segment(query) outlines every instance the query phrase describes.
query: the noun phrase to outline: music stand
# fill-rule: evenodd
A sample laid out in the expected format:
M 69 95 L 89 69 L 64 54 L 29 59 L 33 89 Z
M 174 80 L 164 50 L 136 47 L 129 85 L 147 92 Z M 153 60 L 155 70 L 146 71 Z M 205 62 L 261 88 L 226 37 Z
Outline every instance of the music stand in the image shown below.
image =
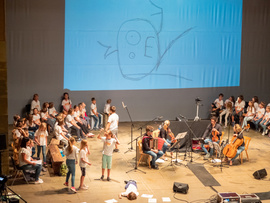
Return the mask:
M 137 153 L 138 146 L 137 148 L 138 139 L 143 136 L 141 135 L 139 136 L 130 142 L 132 142 L 136 140 L 136 150 L 135 163 L 134 168 L 126 172 L 127 173 L 131 172 L 132 171 L 137 171 L 137 170 L 145 174 L 147 173 L 143 171 L 139 169 L 138 170 L 137 164 L 137 160 L 138 156 L 137 158 L 138 151 Z
M 176 142 L 170 147 L 169 147 L 168 151 L 172 151 L 172 149 L 180 143 L 181 139 L 185 138 L 185 137 L 187 134 L 187 132 L 182 132 L 184 133 L 178 133 L 176 137 L 174 138 L 178 141 Z M 169 164 L 163 168 L 161 169 L 163 169 L 169 166 L 172 166 L 175 171 L 175 167 L 174 169 L 175 165 L 179 166 L 176 164 L 183 164 L 179 162 L 178 163 L 177 157 L 180 145 L 177 150 L 177 147 L 176 150 L 176 157 L 175 162 L 174 164 L 172 160 L 172 156 L 171 155 L 171 160 Z

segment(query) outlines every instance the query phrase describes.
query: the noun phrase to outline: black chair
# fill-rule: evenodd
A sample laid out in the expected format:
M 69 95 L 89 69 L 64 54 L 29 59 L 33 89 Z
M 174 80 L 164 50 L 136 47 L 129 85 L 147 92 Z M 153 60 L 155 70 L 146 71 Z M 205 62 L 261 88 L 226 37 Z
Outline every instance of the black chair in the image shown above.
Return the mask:
M 23 177 L 27 184 L 29 184 L 27 179 L 22 169 L 22 168 L 15 164 L 15 162 L 12 156 L 10 156 L 13 168 L 14 168 L 14 174 L 15 178 L 14 176 L 13 181 L 11 185 L 11 187 L 14 183 L 16 179 L 17 181 L 17 176 L 19 176 L 20 172 L 23 176 Z

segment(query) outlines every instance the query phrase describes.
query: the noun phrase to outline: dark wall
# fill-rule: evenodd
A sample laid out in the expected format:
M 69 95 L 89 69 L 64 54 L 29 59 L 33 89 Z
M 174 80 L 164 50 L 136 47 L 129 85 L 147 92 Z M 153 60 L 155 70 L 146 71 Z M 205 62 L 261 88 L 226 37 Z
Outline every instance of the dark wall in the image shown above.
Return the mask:
M 189 118 L 194 118 L 196 113 L 195 98 L 199 97 L 203 100 L 199 115 L 202 118 L 207 118 L 209 113 L 209 105 L 217 96 L 222 91 L 226 98 L 232 95 L 237 96 L 242 93 L 246 100 L 250 100 L 254 95 L 258 95 L 260 99 L 270 103 L 270 94 L 268 94 L 270 68 L 270 0 L 243 0 L 243 18 L 241 68 L 240 87 L 203 88 L 185 89 L 157 90 L 105 91 L 89 91 L 85 92 L 79 91 L 69 92 L 73 105 L 83 101 L 87 104 L 88 111 L 91 97 L 96 97 L 99 111 L 102 111 L 106 99 L 111 98 L 112 104 L 116 106 L 121 121 L 125 121 L 129 120 L 126 110 L 122 108 L 121 102 L 124 101 L 127 106 L 133 120 L 149 120 L 159 115 L 163 115 L 165 119 L 173 119 L 180 113 Z M 64 49 L 64 13 L 65 5 L 63 0 L 56 1 L 54 0 L 12 0 L 6 2 L 6 9 L 7 17 L 6 21 L 8 74 L 8 87 L 9 123 L 12 123 L 12 116 L 17 113 L 22 113 L 25 105 L 30 102 L 34 93 L 39 93 L 41 103 L 48 101 L 53 101 L 56 107 L 59 107 L 63 91 Z

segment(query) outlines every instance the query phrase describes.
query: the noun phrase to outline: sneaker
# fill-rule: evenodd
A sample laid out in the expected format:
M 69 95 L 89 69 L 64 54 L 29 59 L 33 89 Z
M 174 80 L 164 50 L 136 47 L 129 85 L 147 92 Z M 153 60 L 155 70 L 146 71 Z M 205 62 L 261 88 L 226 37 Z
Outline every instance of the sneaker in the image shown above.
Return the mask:
M 107 177 L 107 181 L 110 181 L 111 180 L 110 177 Z
M 64 186 L 68 186 L 68 182 L 66 182 L 65 181 Z
M 265 134 L 266 136 L 268 133 L 268 129 L 266 129 Z
M 104 175 L 102 175 L 100 179 L 103 180 L 104 180 Z
M 83 183 L 83 187 L 85 187 L 89 188 L 89 186 L 88 186 L 84 184 Z
M 119 152 L 119 149 L 114 149 L 113 152 Z
M 81 142 L 82 140 L 80 137 L 77 141 L 77 142 Z
M 265 132 L 263 132 L 262 135 L 263 137 L 265 134 Z
M 204 160 L 206 160 L 210 158 L 210 153 L 208 153 L 204 156 Z
M 42 167 L 42 172 L 46 172 L 47 171 L 46 168 Z
M 124 183 L 126 184 L 130 181 L 125 180 Z
M 70 188 L 72 192 L 73 191 L 75 194 L 77 192 L 75 188 L 76 187 L 72 187 Z
M 43 183 L 43 180 L 41 179 L 37 180 L 39 181 L 35 181 L 35 184 L 39 184 Z
M 89 187 L 81 186 L 83 187 L 79 187 L 78 190 L 87 190 L 88 188 Z

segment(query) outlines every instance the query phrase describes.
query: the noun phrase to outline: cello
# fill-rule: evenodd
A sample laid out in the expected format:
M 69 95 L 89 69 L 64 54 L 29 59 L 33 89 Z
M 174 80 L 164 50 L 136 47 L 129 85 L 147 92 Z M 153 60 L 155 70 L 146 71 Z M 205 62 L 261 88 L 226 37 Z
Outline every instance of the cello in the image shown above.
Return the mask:
M 244 140 L 244 138 L 240 139 L 237 138 L 237 134 L 234 134 L 234 135 L 230 143 L 231 144 L 228 144 L 224 147 L 223 152 L 223 153 L 226 157 L 231 158 L 235 157 L 236 153 L 237 153 L 237 149 L 243 144 Z M 247 126 L 243 128 L 241 132 L 240 131 L 239 135 L 242 134 L 245 129 L 249 129 L 250 127 L 249 123 Z

